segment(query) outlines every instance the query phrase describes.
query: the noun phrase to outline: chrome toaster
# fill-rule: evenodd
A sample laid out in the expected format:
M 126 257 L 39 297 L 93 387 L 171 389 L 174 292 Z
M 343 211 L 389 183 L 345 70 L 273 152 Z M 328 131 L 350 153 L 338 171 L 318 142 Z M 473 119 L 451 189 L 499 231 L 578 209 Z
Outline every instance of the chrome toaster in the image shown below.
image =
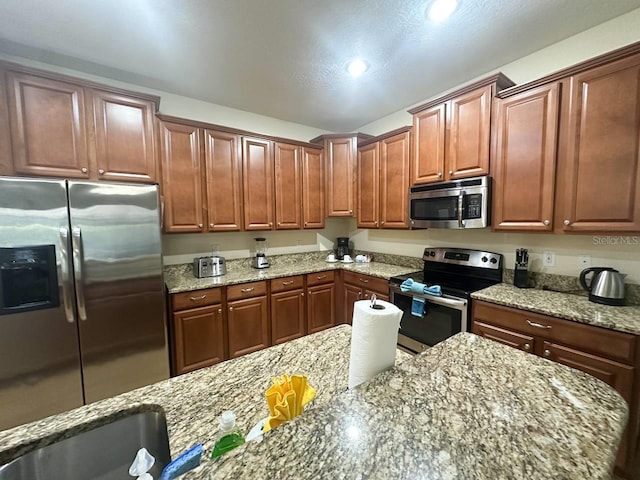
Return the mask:
M 195 257 L 193 263 L 193 272 L 195 277 L 199 278 L 220 276 L 226 274 L 226 267 L 225 258 L 218 256 L 206 256 L 204 257 Z

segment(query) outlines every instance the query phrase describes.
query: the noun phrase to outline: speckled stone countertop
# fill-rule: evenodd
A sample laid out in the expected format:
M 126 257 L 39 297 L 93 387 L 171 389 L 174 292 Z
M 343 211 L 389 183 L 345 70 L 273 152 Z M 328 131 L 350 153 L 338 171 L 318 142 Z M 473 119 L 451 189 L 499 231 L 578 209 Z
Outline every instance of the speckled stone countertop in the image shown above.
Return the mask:
M 396 364 L 395 368 L 350 391 L 344 391 L 347 379 L 350 326 L 341 326 L 170 380 L 12 430 L 0 432 L 0 464 L 25 449 L 21 444 L 38 442 L 38 438 L 57 436 L 70 427 L 74 431 L 106 414 L 117 415 L 128 408 L 150 408 L 142 404 L 159 405 L 166 411 L 173 457 L 196 442 L 206 444 L 202 466 L 185 475 L 185 479 L 231 478 L 272 479 L 394 478 L 465 479 L 609 479 L 617 446 L 626 421 L 627 405 L 613 389 L 589 375 L 467 333 L 461 333 L 422 354 Z M 268 412 L 263 395 L 272 374 L 306 372 L 319 394 L 302 415 L 267 434 L 261 443 L 251 442 L 217 459 L 208 459 L 217 431 L 216 417 L 223 409 L 235 409 L 240 427 L 245 432 Z
M 342 269 L 387 279 L 393 276 L 414 272 L 416 268 L 386 264 L 378 262 L 345 264 L 340 262 L 332 263 L 312 258 L 295 263 L 277 264 L 265 269 L 257 269 L 244 265 L 235 265 L 227 268 L 228 273 L 222 276 L 205 278 L 197 278 L 193 276 L 191 265 L 166 266 L 164 272 L 164 280 L 170 294 L 214 287 L 299 275 L 329 270 Z
M 489 302 L 544 314 L 604 328 L 635 334 L 640 334 L 640 306 L 608 306 L 590 302 L 587 297 L 552 291 L 535 289 L 523 289 L 503 283 L 472 293 L 472 298 Z

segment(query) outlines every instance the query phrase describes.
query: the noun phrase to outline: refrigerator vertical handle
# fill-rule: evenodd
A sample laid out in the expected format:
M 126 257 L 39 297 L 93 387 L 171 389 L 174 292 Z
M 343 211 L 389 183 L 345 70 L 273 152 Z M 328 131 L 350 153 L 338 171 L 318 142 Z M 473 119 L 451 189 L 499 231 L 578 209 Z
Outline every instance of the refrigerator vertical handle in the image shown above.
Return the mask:
M 84 282 L 83 273 L 83 261 L 82 236 L 80 227 L 75 226 L 72 230 L 73 258 L 77 303 L 80 320 L 87 320 L 87 318 L 83 287 Z
M 75 321 L 72 298 L 72 289 L 70 267 L 71 259 L 69 255 L 69 232 L 67 227 L 60 227 L 59 231 L 60 241 L 60 257 L 61 263 L 62 285 L 63 302 L 66 318 L 69 323 L 74 323 Z

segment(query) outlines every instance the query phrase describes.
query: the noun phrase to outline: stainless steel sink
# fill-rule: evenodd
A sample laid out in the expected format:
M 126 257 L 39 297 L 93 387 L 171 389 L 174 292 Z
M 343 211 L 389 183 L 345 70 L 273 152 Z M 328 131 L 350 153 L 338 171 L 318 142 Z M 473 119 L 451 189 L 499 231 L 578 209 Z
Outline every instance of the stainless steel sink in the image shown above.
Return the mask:
M 118 480 L 130 478 L 128 470 L 138 450 L 144 446 L 155 458 L 155 463 L 150 472 L 154 478 L 158 478 L 163 469 L 171 460 L 165 414 L 161 412 L 145 412 L 132 414 L 96 428 L 57 442 L 24 455 L 1 467 L 0 468 L 0 480 L 39 480 L 43 479 L 70 480 Z

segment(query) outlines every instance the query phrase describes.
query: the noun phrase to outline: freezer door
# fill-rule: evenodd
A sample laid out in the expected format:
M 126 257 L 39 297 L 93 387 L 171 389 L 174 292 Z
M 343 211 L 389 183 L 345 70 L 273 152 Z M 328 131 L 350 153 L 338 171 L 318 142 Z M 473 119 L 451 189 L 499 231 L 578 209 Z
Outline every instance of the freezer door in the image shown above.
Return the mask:
M 0 350 L 2 357 L 0 364 L 0 430 L 5 429 L 83 405 L 83 399 L 77 324 L 74 310 L 75 300 L 73 289 L 69 254 L 70 244 L 66 186 L 64 181 L 0 177 L 0 283 Z
M 75 182 L 69 181 L 69 200 L 72 235 L 74 269 L 85 394 L 85 401 L 89 403 L 168 378 L 169 372 L 161 249 L 159 201 L 157 186 Z

